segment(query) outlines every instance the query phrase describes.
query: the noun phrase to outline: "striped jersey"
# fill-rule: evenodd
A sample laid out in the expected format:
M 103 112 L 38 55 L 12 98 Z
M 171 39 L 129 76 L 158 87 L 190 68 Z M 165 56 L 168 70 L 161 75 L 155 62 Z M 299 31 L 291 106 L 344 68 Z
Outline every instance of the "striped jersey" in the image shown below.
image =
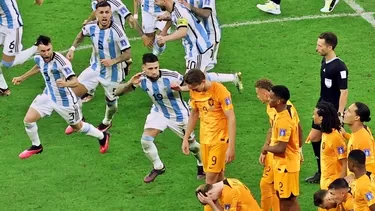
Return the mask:
M 211 43 L 219 43 L 221 38 L 221 30 L 217 16 L 215 0 L 187 0 L 189 4 L 195 7 L 203 9 L 209 9 L 212 11 L 210 16 L 207 19 L 198 17 L 197 18 L 201 20 L 208 34 Z
M 52 101 L 64 107 L 69 107 L 78 102 L 78 100 L 76 96 L 70 88 L 66 87 L 57 87 L 56 80 L 61 79 L 65 80 L 72 76 L 76 76 L 72 69 L 72 66 L 69 60 L 68 60 L 61 54 L 55 51 L 53 54 L 52 60 L 46 63 L 43 58 L 39 54 L 34 57 L 35 62 L 43 76 L 46 86 L 44 93 L 49 96 Z
M 122 51 L 129 49 L 131 47 L 127 37 L 123 29 L 118 25 L 112 22 L 109 28 L 105 29 L 100 29 L 97 20 L 89 23 L 82 28 L 82 32 L 84 36 L 90 37 L 92 42 L 93 47 L 93 51 L 90 63 L 92 69 L 96 71 L 100 71 L 99 76 L 104 79 L 108 81 L 115 82 L 121 82 L 124 78 L 123 72 L 121 68 L 121 63 L 115 64 L 109 67 L 104 66 L 100 61 L 103 59 L 112 59 L 116 58 L 120 56 Z
M 183 83 L 183 76 L 177 72 L 165 69 L 160 69 L 160 76 L 158 80 L 152 81 L 145 76 L 141 76 L 139 87 L 146 92 L 147 92 L 153 103 L 151 110 L 151 112 L 158 112 L 166 118 L 177 122 L 181 122 L 186 121 L 189 115 L 188 105 L 184 101 L 180 92 L 175 91 L 171 89 L 171 84 L 177 84 L 179 85 Z
M 112 17 L 113 22 L 122 27 L 124 27 L 126 19 L 131 13 L 123 3 L 122 1 L 118 0 L 107 0 L 107 2 L 111 5 Z M 97 1 L 92 1 L 91 6 L 92 6 L 92 10 L 95 11 L 96 9 Z
M 181 40 L 185 49 L 186 56 L 189 57 L 200 54 L 203 54 L 210 49 L 213 45 L 209 39 L 208 34 L 203 25 L 194 15 L 190 10 L 180 3 L 174 2 L 173 9 L 171 15 L 172 22 L 177 28 L 183 27 L 187 27 L 188 29 L 187 35 Z
M 142 10 L 149 13 L 154 14 L 162 12 L 161 8 L 155 4 L 155 0 L 142 0 Z
M 16 0 L 0 0 L 0 25 L 3 26 L 4 26 L 10 29 L 15 29 L 23 26 L 23 22 L 18 7 Z

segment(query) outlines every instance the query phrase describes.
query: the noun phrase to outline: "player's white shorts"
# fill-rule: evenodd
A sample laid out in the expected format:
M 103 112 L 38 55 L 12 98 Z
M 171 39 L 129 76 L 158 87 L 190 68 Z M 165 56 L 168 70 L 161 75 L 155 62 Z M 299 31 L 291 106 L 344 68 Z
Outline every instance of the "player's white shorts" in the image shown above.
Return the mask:
M 171 120 L 166 118 L 161 114 L 157 112 L 153 111 L 152 111 L 148 114 L 144 127 L 144 129 L 156 129 L 162 131 L 163 131 L 167 128 L 169 128 L 177 135 L 181 138 L 184 138 L 185 132 L 187 126 L 188 120 L 188 115 L 185 119 L 187 120 L 183 122 L 179 122 Z M 195 136 L 194 132 L 190 135 L 189 140 L 194 140 Z
M 212 46 L 211 48 L 207 50 L 204 54 L 194 54 L 191 56 L 188 55 L 185 57 L 186 61 L 186 72 L 187 72 L 192 69 L 199 69 L 204 72 L 206 72 L 209 65 L 213 63 L 213 60 L 214 50 Z
M 145 11 L 144 11 L 142 7 L 142 26 L 144 33 L 153 33 L 158 29 L 162 31 L 166 24 L 166 21 L 158 21 L 156 16 L 164 14 L 164 12 L 156 13 L 153 14 Z
M 65 107 L 61 105 L 56 104 L 55 102 L 51 100 L 49 96 L 43 93 L 43 94 L 38 95 L 34 100 L 30 106 L 30 107 L 34 109 L 39 113 L 42 118 L 46 116 L 50 116 L 51 115 L 53 111 L 55 111 L 70 125 L 74 125 L 79 123 L 82 119 L 82 112 L 81 107 L 80 107 L 78 102 L 75 104 L 70 105 L 69 107 Z
M 3 45 L 3 54 L 7 55 L 8 56 L 14 56 L 20 52 L 20 50 L 21 52 L 23 47 L 22 45 L 22 41 L 23 27 L 21 27 L 14 29 L 10 29 L 6 27 L 0 25 L 0 45 Z
M 117 100 L 120 97 L 116 96 L 115 96 L 114 92 L 117 87 L 119 84 L 119 82 L 114 82 L 108 81 L 104 79 L 99 76 L 100 72 L 101 71 L 96 71 L 91 68 L 92 67 L 87 67 L 78 77 L 78 81 L 84 86 L 85 86 L 89 93 L 94 91 L 100 83 L 104 89 L 105 93 L 105 96 L 111 101 Z

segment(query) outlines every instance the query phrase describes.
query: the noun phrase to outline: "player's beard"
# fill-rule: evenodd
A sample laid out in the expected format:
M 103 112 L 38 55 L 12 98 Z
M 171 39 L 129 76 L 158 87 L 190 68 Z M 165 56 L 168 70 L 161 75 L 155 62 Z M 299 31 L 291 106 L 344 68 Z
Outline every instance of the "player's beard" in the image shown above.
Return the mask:
M 47 63 L 51 61 L 52 59 L 52 55 L 48 56 L 44 56 L 42 57 L 45 63 L 46 62 Z
M 158 6 L 160 7 L 162 11 L 166 11 L 166 7 L 164 6 Z
M 157 81 L 159 78 L 159 76 L 155 77 L 153 77 L 147 76 L 147 78 L 153 82 Z

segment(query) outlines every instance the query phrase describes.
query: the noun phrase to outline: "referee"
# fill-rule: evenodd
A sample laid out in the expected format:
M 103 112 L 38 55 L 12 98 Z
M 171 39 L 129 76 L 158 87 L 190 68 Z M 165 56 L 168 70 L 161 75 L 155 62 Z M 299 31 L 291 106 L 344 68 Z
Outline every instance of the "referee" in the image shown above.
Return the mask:
M 334 50 L 337 45 L 338 41 L 337 37 L 334 33 L 330 32 L 323 32 L 319 37 L 317 43 L 316 50 L 323 58 L 321 64 L 321 68 L 320 75 L 321 79 L 320 84 L 321 89 L 318 104 L 323 101 L 326 101 L 332 103 L 337 111 L 341 122 L 342 122 L 343 118 L 343 114 L 345 107 L 347 103 L 348 95 L 348 71 L 346 66 L 344 62 L 339 58 L 335 54 Z M 321 136 L 322 134 L 319 125 L 315 125 L 313 121 L 311 130 L 308 139 L 311 141 L 315 156 L 317 160 L 318 170 L 314 175 L 305 179 L 306 182 L 311 183 L 320 183 L 321 168 L 320 163 L 320 156 Z

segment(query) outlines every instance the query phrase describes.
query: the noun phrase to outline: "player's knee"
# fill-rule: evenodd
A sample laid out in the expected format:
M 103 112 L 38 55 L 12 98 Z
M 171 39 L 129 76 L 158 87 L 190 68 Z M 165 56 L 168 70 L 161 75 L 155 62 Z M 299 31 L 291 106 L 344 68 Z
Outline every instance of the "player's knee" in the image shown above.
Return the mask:
M 1 62 L 3 66 L 8 68 L 12 67 L 14 61 L 8 62 L 7 62 L 3 60 Z
M 24 120 L 24 125 L 26 130 L 36 130 L 37 129 L 37 125 L 36 122 L 29 122 Z
M 142 147 L 144 151 L 150 148 L 150 146 L 153 142 L 154 141 L 154 137 L 153 137 L 149 135 L 142 135 L 141 141 Z

